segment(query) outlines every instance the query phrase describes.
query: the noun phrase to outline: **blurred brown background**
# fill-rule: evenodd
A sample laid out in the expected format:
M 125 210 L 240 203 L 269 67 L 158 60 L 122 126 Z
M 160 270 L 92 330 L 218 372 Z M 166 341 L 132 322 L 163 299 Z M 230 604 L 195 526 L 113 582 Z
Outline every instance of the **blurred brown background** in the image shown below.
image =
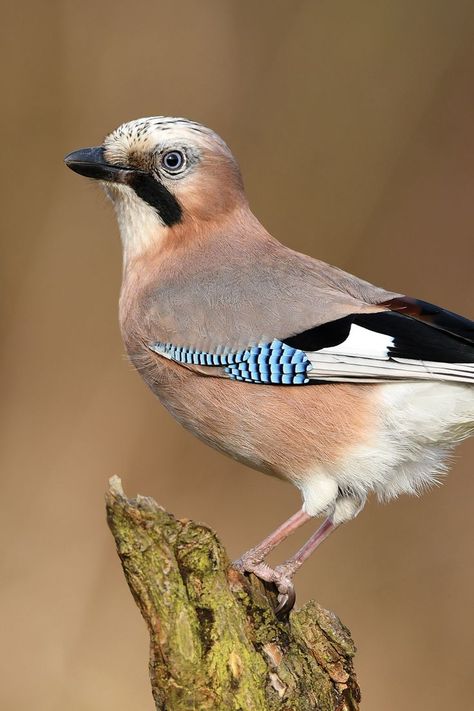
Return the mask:
M 117 323 L 117 303 L 121 266 L 120 244 L 112 210 L 97 187 L 66 170 L 61 160 L 67 151 L 100 142 L 104 134 L 126 120 L 153 114 L 183 115 L 210 125 L 225 137 L 240 160 L 252 206 L 265 225 L 282 241 L 392 289 L 426 298 L 473 317 L 474 149 L 474 5 L 471 0 L 386 0 L 375 2 L 204 0 L 200 2 L 126 1 L 2 3 L 2 125 L 2 290 L 1 571 L 1 660 L 0 707 L 6 710 L 60 711 L 153 709 L 147 678 L 147 634 L 125 585 L 104 516 L 103 494 L 109 475 L 121 474 L 127 492 L 149 494 L 177 514 L 205 521 L 216 529 L 234 558 L 300 506 L 297 491 L 238 465 L 198 443 L 168 417 L 124 359 Z M 462 446 L 447 484 L 418 500 L 403 499 L 384 507 L 372 502 L 355 522 L 338 532 L 306 566 L 296 580 L 300 603 L 314 595 L 349 624 L 359 647 L 357 663 L 366 711 L 472 708 L 474 442 Z M 281 551 L 280 557 L 295 549 L 308 530 Z

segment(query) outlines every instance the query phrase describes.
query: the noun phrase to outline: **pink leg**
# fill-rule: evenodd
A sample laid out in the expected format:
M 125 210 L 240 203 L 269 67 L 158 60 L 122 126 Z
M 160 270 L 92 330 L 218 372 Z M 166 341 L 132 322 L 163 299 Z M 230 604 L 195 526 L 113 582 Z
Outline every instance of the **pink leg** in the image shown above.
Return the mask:
M 301 548 L 289 559 L 282 564 L 277 566 L 276 571 L 283 572 L 289 577 L 293 576 L 296 571 L 307 559 L 329 536 L 340 524 L 334 524 L 331 518 L 327 518 L 323 523 Z
M 288 613 L 293 607 L 295 600 L 295 595 L 292 577 L 296 571 L 319 545 L 336 529 L 339 524 L 334 524 L 329 516 L 308 540 L 294 555 L 282 564 L 273 569 L 263 561 L 265 555 L 301 525 L 307 521 L 310 517 L 302 511 L 292 517 L 269 536 L 258 546 L 242 556 L 235 566 L 242 571 L 253 573 L 265 581 L 275 583 L 279 591 L 278 599 L 279 603 L 275 612 L 281 616 Z
M 311 518 L 308 514 L 301 509 L 287 520 L 268 536 L 259 544 L 242 555 L 233 565 L 243 572 L 256 572 L 256 567 L 260 565 L 266 556 L 277 546 Z
M 280 603 L 276 609 L 276 613 L 281 615 L 289 612 L 295 604 L 295 593 L 292 578 L 295 573 L 307 559 L 329 536 L 339 525 L 334 523 L 329 516 L 316 531 L 300 549 L 290 558 L 282 564 L 276 567 L 274 571 L 276 576 L 275 582 L 279 591 L 278 599 Z

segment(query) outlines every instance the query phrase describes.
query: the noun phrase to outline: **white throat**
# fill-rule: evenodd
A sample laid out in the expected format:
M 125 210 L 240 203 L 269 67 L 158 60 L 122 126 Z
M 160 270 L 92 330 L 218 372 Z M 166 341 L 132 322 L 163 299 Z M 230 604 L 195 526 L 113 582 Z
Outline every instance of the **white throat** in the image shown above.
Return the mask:
M 125 262 L 139 256 L 143 253 L 153 244 L 157 244 L 167 228 L 155 210 L 135 194 L 135 190 L 126 185 L 103 183 L 106 194 L 113 202 L 122 241 Z

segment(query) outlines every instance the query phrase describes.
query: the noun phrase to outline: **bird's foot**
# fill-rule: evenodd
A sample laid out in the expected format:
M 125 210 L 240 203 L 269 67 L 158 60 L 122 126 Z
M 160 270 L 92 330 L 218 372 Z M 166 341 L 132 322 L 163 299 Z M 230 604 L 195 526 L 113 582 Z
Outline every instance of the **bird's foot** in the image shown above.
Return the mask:
M 242 573 L 249 572 L 253 572 L 254 567 L 262 563 L 263 558 L 255 554 L 253 549 L 245 553 L 238 559 L 232 562 L 232 567 Z
M 294 571 L 290 570 L 285 564 L 272 568 L 264 562 L 256 560 L 252 555 L 245 554 L 241 558 L 233 563 L 233 567 L 243 573 L 247 572 L 252 573 L 265 582 L 273 583 L 277 587 L 278 593 L 278 605 L 275 610 L 276 615 L 281 618 L 286 616 L 292 609 L 295 603 L 296 596 L 293 583 L 291 579 Z

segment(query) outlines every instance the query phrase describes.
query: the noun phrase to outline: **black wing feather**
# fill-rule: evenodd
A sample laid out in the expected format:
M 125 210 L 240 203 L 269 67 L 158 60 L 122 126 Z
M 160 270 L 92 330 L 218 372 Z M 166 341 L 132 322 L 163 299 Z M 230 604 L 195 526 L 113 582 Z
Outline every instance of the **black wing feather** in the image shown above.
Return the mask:
M 474 363 L 474 341 L 469 341 L 464 334 L 474 331 L 474 324 L 468 320 L 447 312 L 439 316 L 436 325 L 418 319 L 400 312 L 386 311 L 369 314 L 355 314 L 286 338 L 284 342 L 291 346 L 307 352 L 336 346 L 344 342 L 348 337 L 353 323 L 373 332 L 387 335 L 393 339 L 393 343 L 388 347 L 387 354 L 388 358 L 398 358 L 445 363 Z M 440 325 L 447 321 L 451 330 L 443 330 Z M 462 334 L 454 333 L 453 328 L 454 321 Z
M 469 343 L 474 344 L 474 321 L 431 303 L 410 297 L 406 296 L 393 299 L 382 304 L 392 311 L 398 312 L 426 323 L 433 327 L 462 339 Z

